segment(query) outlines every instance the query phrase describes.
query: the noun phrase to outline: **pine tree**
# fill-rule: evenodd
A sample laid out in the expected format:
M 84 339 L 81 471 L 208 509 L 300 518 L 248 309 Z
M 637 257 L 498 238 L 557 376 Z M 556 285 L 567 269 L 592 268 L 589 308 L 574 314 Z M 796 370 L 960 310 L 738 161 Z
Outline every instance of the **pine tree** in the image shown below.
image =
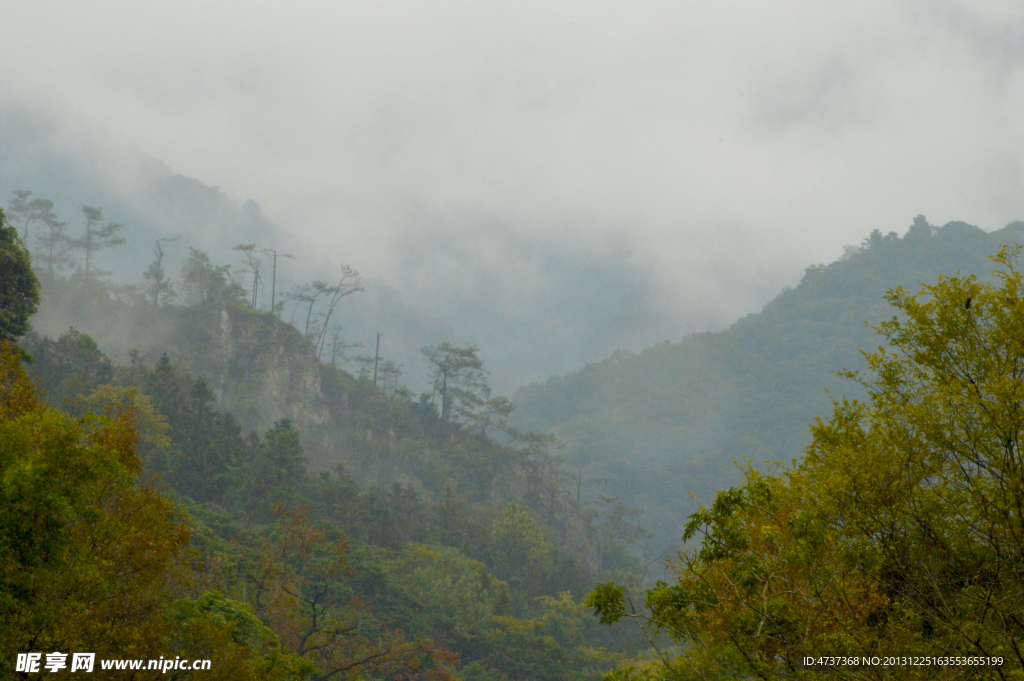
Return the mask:
M 92 257 L 94 253 L 121 245 L 125 243 L 125 239 L 117 235 L 125 226 L 121 223 L 108 222 L 103 228 L 98 226 L 103 220 L 102 210 L 98 207 L 84 206 L 81 208 L 85 221 L 85 230 L 82 238 L 72 242 L 73 248 L 82 251 L 84 255 L 85 272 L 89 273 L 92 269 Z

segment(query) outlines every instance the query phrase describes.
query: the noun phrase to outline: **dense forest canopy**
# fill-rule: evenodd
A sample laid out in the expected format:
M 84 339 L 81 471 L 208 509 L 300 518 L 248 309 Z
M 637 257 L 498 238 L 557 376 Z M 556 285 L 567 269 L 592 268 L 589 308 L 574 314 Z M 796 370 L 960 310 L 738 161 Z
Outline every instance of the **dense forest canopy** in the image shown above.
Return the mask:
M 418 398 L 398 381 L 400 371 L 386 361 L 363 362 L 357 376 L 343 371 L 341 356 L 328 358 L 327 321 L 359 287 L 356 270 L 343 267 L 338 280 L 299 291 L 305 314 L 290 325 L 273 312 L 258 311 L 233 271 L 194 249 L 178 278 L 150 276 L 132 288 L 116 287 L 91 268 L 62 266 L 38 270 L 42 290 L 30 287 L 7 309 L 19 314 L 18 349 L 4 345 L 3 483 L 4 609 L 0 644 L 5 651 L 93 649 L 99 656 L 212 658 L 222 678 L 593 679 L 640 650 L 640 638 L 631 631 L 602 632 L 580 601 L 600 579 L 619 579 L 639 587 L 643 569 L 632 547 L 643 534 L 630 511 L 614 501 L 583 505 L 562 485 L 567 475 L 551 450 L 552 439 L 508 427 L 509 401 L 492 393 L 477 347 L 446 344 L 424 348 L 423 359 L 438 380 Z M 23 329 L 38 301 L 46 315 L 79 323 L 54 337 Z M 140 344 L 112 357 L 85 330 L 101 327 Z M 34 281 L 20 233 L 4 224 L 11 251 L 26 267 L 20 281 Z
M 1024 1 L 514 3 L 296 2 L 113 2 L 5 2 L 0 80 L 0 678 L 318 681 L 885 681 L 913 679 L 1024 681 L 1024 124 Z
M 514 400 L 495 394 L 477 346 L 444 342 L 422 348 L 426 390 L 417 396 L 402 380 L 402 368 L 380 354 L 355 356 L 331 324 L 363 287 L 354 267 L 280 295 L 295 307 L 258 308 L 262 265 L 222 265 L 194 247 L 176 277 L 164 270 L 160 241 L 140 283 L 118 286 L 89 263 L 90 248 L 118 248 L 122 226 L 101 227 L 101 209 L 90 206 L 94 245 L 63 235 L 49 202 L 27 203 L 28 193 L 11 201 L 20 228 L 2 225 L 12 275 L 3 280 L 9 337 L 0 353 L 3 581 L 3 650 L 88 649 L 111 658 L 209 657 L 216 678 L 573 679 L 798 678 L 806 655 L 870 653 L 998 657 L 1003 663 L 972 674 L 1007 679 L 1020 667 L 1018 501 L 1024 487 L 1017 459 L 1020 301 L 1015 249 L 1002 250 L 995 275 L 985 253 L 996 241 L 1019 241 L 1020 223 L 991 235 L 959 222 L 936 229 L 920 216 L 904 237 L 876 232 L 834 264 L 809 268 L 801 284 L 721 334 L 698 334 L 521 390 Z M 58 224 L 32 245 L 35 273 L 22 238 L 31 234 L 33 218 Z M 831 404 L 822 389 L 846 366 L 845 390 L 833 392 L 832 417 L 813 418 Z M 665 582 L 658 549 L 665 543 L 681 551 Z M 936 278 L 919 296 L 886 288 Z M 687 487 L 711 501 L 701 506 L 683 501 Z M 765 458 L 794 462 L 765 472 Z M 942 276 L 959 268 L 989 276 Z M 803 458 L 803 429 L 813 421 Z

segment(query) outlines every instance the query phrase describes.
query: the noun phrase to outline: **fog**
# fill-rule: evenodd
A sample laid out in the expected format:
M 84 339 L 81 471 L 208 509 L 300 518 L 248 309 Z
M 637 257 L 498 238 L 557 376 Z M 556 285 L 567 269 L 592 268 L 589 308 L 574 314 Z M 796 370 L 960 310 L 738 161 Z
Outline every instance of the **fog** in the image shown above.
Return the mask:
M 158 10 L 143 2 L 65 3 L 5 2 L 5 45 L 0 60 L 0 106 L 47 122 L 45 141 L 59 158 L 78 158 L 78 175 L 97 169 L 67 205 L 88 201 L 86 184 L 128 204 L 141 186 L 136 152 L 157 159 L 174 172 L 218 187 L 237 204 L 253 198 L 273 228 L 255 235 L 300 256 L 302 273 L 328 272 L 340 262 L 351 263 L 410 315 L 423 315 L 423 343 L 449 331 L 454 342 L 477 342 L 503 390 L 602 358 L 616 348 L 636 349 L 697 330 L 717 329 L 758 308 L 813 263 L 833 260 L 875 228 L 902 232 L 920 212 L 937 225 L 956 218 L 991 230 L 1024 216 L 1024 8 L 1018 2 L 526 3 L 302 2 L 279 4 L 177 2 Z M 0 191 L 46 181 L 44 169 L 28 176 L 25 164 L 7 167 Z

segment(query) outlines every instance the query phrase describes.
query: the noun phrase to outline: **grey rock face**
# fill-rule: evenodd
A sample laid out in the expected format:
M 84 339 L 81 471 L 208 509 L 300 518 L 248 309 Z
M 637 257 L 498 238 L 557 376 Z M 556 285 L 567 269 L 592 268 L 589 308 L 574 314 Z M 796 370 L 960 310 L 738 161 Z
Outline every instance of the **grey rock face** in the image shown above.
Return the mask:
M 320 367 L 311 344 L 293 327 L 268 314 L 237 308 L 220 308 L 200 312 L 207 318 L 200 321 L 199 328 L 206 329 L 207 333 L 195 333 L 195 326 L 185 325 L 181 331 L 190 330 L 184 359 L 194 374 L 205 376 L 224 407 L 233 413 L 246 429 L 264 430 L 283 417 L 292 420 L 300 429 L 327 425 L 330 413 L 321 391 Z

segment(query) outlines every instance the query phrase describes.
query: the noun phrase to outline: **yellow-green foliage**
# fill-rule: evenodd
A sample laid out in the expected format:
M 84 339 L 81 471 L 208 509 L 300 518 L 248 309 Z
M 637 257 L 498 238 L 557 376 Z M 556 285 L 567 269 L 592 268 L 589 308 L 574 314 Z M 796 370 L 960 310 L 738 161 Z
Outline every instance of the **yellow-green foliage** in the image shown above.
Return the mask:
M 827 672 L 802 670 L 800 659 L 813 655 L 1002 657 L 1003 667 L 973 667 L 977 678 L 1022 678 L 1024 665 L 1024 423 L 1024 278 L 1016 269 L 1017 249 L 1004 249 L 993 259 L 1000 265 L 995 285 L 970 277 L 945 277 L 913 294 L 898 288 L 886 297 L 900 314 L 876 327 L 889 348 L 866 354 L 868 373 L 853 376 L 864 383 L 868 401 L 835 400 L 831 417 L 813 424 L 813 440 L 803 460 L 766 475 L 748 469 L 744 485 L 719 493 L 714 504 L 692 516 L 685 535 L 703 540 L 677 564 L 678 580 L 647 591 L 646 609 L 630 609 L 621 590 L 610 584 L 593 591 L 588 602 L 607 622 L 630 617 L 686 645 L 683 656 L 663 655 L 658 663 L 618 674 L 622 678 L 819 678 L 822 673 L 843 677 L 869 672 L 837 669 Z M 900 667 L 897 678 L 966 678 L 967 671 L 956 666 Z
M 3 659 L 0 675 L 7 679 L 16 653 L 36 651 L 93 652 L 100 658 L 151 658 L 180 656 L 215 660 L 212 679 L 295 678 L 301 670 L 243 604 L 202 593 L 196 602 L 182 597 L 192 577 L 191 566 L 183 560 L 190 535 L 183 512 L 153 485 L 141 479 L 142 463 L 135 450 L 139 435 L 133 402 L 113 405 L 105 417 L 88 413 L 74 419 L 40 402 L 23 369 L 20 357 L 6 341 L 0 347 L 0 655 Z M 158 441 L 161 436 L 158 419 L 148 432 Z M 101 402 L 115 395 L 109 391 L 93 394 Z
M 561 681 L 579 681 L 600 679 L 605 671 L 624 661 L 623 655 L 592 646 L 592 635 L 583 605 L 568 593 L 564 592 L 555 597 L 543 597 L 539 599 L 541 607 L 538 616 L 527 619 L 504 616 L 493 617 L 493 625 L 486 635 L 490 638 L 489 654 L 485 659 L 468 667 L 468 678 L 486 678 L 485 669 L 501 670 L 518 679 Z

